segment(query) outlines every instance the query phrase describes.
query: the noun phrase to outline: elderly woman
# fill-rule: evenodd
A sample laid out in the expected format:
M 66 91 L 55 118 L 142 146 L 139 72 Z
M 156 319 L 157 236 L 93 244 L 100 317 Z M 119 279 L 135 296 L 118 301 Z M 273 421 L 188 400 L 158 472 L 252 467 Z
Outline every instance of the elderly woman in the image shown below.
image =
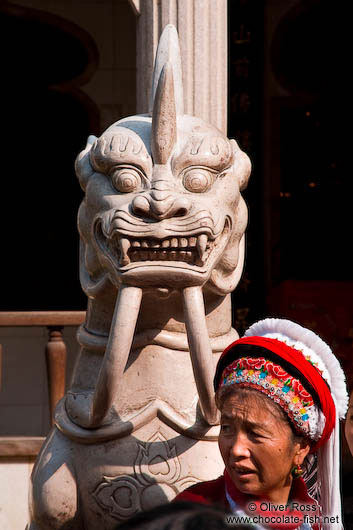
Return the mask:
M 288 320 L 276 319 L 266 319 L 255 324 L 246 332 L 244 337 L 231 344 L 223 353 L 218 363 L 214 382 L 217 405 L 221 413 L 221 428 L 219 438 L 220 451 L 225 464 L 225 474 L 216 480 L 198 484 L 179 494 L 176 499 L 222 505 L 236 514 L 251 515 L 253 521 L 274 528 L 306 529 L 323 527 L 333 529 L 342 529 L 339 464 L 339 419 L 344 417 L 348 399 L 343 371 L 328 345 L 312 332 Z M 304 471 L 313 483 L 309 496 Z M 315 472 L 308 473 L 309 459 Z

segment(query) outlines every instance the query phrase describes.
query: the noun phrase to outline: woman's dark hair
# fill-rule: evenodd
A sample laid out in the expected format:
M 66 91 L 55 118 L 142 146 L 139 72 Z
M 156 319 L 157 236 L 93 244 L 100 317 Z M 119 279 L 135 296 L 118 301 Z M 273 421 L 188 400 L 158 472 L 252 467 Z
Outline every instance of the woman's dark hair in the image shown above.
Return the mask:
M 221 509 L 211 506 L 183 501 L 179 501 L 161 505 L 145 512 L 141 512 L 115 528 L 118 530 L 214 530 L 229 530 L 229 522 L 227 525 L 227 513 Z M 245 525 L 237 525 L 238 530 L 250 530 L 252 527 Z

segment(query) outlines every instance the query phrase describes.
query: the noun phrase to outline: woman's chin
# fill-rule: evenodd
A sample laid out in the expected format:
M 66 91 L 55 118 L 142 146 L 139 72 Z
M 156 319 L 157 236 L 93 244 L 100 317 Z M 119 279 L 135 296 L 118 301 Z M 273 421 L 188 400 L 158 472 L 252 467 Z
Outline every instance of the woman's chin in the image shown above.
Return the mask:
M 258 489 L 259 491 L 259 486 L 257 482 L 257 475 L 254 473 L 244 475 L 238 474 L 240 473 L 233 472 L 231 475 L 232 480 L 237 489 L 242 493 L 251 494 L 257 495 Z

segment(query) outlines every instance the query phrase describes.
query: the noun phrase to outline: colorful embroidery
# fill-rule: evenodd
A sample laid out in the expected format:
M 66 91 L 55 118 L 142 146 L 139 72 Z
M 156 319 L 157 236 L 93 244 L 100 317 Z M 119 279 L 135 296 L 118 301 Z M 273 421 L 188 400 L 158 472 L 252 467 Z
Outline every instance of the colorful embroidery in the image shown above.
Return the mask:
M 266 394 L 283 408 L 290 418 L 298 430 L 308 436 L 310 435 L 310 419 L 313 413 L 314 403 L 311 395 L 305 390 L 300 381 L 291 376 L 280 366 L 275 364 L 271 361 L 261 358 L 256 359 L 244 357 L 235 361 L 231 364 L 223 371 L 221 386 L 237 383 L 244 387 L 254 388 Z

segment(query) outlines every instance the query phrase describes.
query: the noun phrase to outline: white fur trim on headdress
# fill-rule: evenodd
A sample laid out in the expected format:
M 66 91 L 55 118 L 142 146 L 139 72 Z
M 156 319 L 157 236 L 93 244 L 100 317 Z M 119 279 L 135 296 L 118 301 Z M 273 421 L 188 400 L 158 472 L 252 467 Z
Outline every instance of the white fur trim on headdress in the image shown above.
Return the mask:
M 329 385 L 332 393 L 334 395 L 337 408 L 337 412 L 340 419 L 344 419 L 348 406 L 348 395 L 346 387 L 345 376 L 339 362 L 332 352 L 329 346 L 317 335 L 312 331 L 286 319 L 268 318 L 254 324 L 245 332 L 245 336 L 260 336 L 270 338 L 275 338 L 298 350 L 302 351 L 305 357 L 309 357 L 311 362 L 316 365 Z

